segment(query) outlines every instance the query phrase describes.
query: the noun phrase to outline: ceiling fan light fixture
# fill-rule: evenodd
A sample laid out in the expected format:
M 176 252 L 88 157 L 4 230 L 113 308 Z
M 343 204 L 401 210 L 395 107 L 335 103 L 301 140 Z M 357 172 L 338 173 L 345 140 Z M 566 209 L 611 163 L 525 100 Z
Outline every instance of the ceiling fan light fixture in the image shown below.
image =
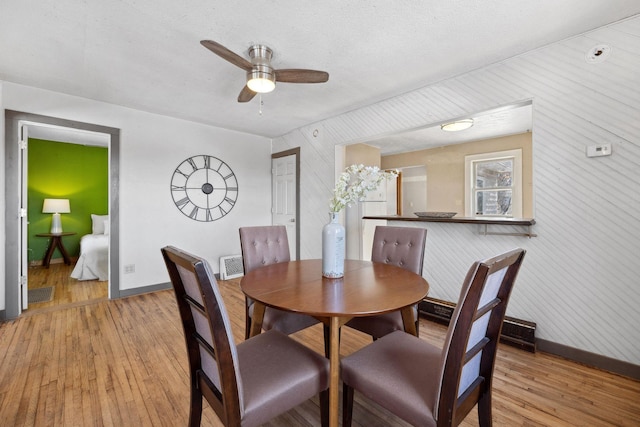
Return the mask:
M 272 50 L 266 46 L 262 45 L 254 45 L 249 50 L 249 55 L 251 59 L 252 69 L 247 72 L 247 87 L 254 92 L 259 93 L 268 93 L 274 90 L 276 80 L 274 71 L 270 64 L 270 61 L 272 57 Z
M 258 70 L 252 70 L 247 73 L 247 84 L 248 88 L 257 93 L 268 93 L 274 90 L 275 86 L 275 77 L 273 74 Z
M 473 119 L 463 119 L 465 120 L 460 120 L 448 123 L 446 123 L 441 125 L 441 130 L 449 132 L 452 132 L 465 130 L 473 126 L 474 122 Z

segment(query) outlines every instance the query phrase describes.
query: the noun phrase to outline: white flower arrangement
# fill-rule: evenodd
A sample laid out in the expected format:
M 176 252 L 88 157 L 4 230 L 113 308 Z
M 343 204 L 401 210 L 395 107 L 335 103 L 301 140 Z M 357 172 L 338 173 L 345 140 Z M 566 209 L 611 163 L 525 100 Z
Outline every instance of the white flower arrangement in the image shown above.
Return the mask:
M 398 175 L 398 171 L 382 171 L 376 166 L 365 166 L 361 164 L 359 165 L 352 165 L 346 168 L 344 172 L 339 177 L 335 187 L 333 196 L 329 201 L 330 212 L 337 213 L 356 202 L 364 198 L 365 194 L 369 191 L 375 190 L 384 179 L 390 179 Z

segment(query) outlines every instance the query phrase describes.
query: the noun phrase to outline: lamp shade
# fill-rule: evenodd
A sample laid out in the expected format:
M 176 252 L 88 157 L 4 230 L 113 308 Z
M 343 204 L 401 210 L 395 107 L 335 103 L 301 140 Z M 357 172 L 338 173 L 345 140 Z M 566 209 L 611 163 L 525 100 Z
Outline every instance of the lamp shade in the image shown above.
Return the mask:
M 44 201 L 42 213 L 70 213 L 70 205 L 68 199 L 45 199 Z

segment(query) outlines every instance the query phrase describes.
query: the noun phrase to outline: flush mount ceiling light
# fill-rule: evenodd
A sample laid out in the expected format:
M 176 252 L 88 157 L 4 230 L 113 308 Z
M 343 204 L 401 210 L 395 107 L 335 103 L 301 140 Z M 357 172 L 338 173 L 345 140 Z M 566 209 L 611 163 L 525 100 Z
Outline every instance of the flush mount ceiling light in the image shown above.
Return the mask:
M 465 130 L 473 126 L 474 122 L 473 119 L 463 119 L 465 120 L 460 120 L 448 123 L 446 123 L 441 125 L 441 130 L 449 132 L 452 132 Z

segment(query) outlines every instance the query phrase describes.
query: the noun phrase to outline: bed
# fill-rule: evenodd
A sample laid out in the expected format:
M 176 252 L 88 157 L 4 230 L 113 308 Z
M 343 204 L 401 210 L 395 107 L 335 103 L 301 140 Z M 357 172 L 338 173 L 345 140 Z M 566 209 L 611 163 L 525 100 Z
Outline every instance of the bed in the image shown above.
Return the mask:
M 95 280 L 104 281 L 108 280 L 109 274 L 109 220 L 107 215 L 98 215 L 92 214 L 92 234 L 85 235 L 81 238 L 80 245 L 80 255 L 70 277 L 81 281 L 86 280 Z

